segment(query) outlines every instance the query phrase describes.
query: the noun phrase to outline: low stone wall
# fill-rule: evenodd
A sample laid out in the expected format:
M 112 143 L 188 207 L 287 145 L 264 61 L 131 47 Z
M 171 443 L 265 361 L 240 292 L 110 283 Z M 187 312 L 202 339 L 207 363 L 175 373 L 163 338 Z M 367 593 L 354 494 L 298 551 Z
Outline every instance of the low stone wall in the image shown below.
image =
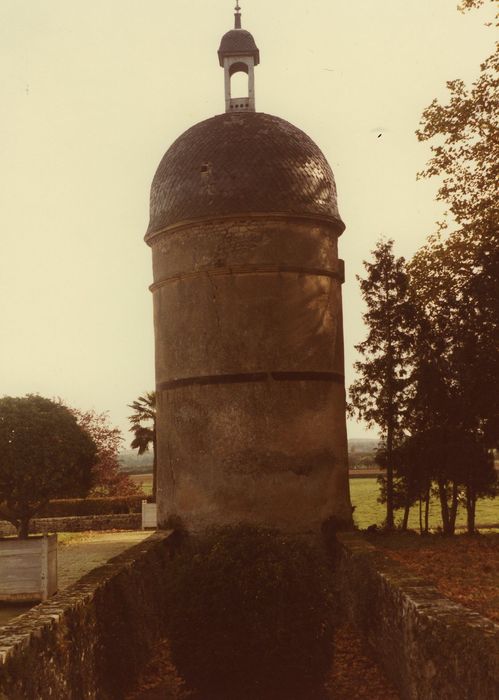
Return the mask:
M 339 534 L 338 565 L 341 607 L 349 621 L 353 622 L 362 633 L 374 656 L 398 689 L 403 700 L 497 700 L 499 696 L 499 626 L 478 614 L 444 597 L 426 581 L 410 573 L 406 568 L 390 559 L 357 534 Z
M 153 647 L 164 634 L 165 605 L 163 584 L 174 544 L 174 537 L 165 532 L 158 532 L 84 577 L 77 583 L 26 613 L 0 629 L 0 700 L 122 700 L 131 684 L 150 657 Z
M 52 518 L 36 518 L 31 521 L 30 526 L 30 534 L 41 534 L 61 532 L 72 532 L 114 530 L 134 530 L 141 529 L 141 513 L 131 513 L 129 514 L 101 515 L 85 516 L 76 516 Z M 16 530 L 12 524 L 6 521 L 0 521 L 0 536 L 7 536 L 16 534 Z

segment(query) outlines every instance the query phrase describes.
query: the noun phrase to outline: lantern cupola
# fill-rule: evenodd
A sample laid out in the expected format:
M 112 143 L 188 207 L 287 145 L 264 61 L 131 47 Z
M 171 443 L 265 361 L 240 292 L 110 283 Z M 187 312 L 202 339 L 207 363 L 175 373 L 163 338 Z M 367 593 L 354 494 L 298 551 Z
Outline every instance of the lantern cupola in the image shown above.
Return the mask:
M 227 113 L 244 111 L 255 112 L 255 86 L 254 69 L 260 62 L 259 50 L 251 33 L 242 29 L 241 14 L 241 9 L 238 2 L 235 9 L 235 28 L 223 35 L 218 53 L 220 66 L 224 68 L 225 80 L 225 104 Z M 246 95 L 232 95 L 232 78 L 235 74 L 241 72 L 247 74 L 248 78 Z

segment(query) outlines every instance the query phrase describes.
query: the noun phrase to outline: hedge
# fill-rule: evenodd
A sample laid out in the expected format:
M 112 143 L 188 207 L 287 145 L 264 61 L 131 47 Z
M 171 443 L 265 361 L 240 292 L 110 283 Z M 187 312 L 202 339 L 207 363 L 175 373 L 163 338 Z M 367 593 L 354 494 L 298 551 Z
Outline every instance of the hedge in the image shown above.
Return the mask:
M 137 513 L 141 512 L 141 504 L 145 497 L 140 495 L 138 496 L 114 497 L 106 497 L 79 499 L 66 499 L 52 500 L 37 513 L 35 517 L 41 518 L 46 517 L 62 517 L 96 515 L 107 515 Z

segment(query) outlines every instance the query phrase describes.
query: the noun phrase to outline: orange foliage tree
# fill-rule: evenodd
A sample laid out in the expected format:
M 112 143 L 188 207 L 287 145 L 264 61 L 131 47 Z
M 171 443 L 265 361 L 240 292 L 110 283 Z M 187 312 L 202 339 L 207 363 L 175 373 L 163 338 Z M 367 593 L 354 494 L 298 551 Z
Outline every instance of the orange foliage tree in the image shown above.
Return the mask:
M 90 495 L 95 496 L 118 496 L 139 495 L 139 489 L 129 476 L 129 475 L 120 471 L 119 456 L 120 447 L 123 440 L 119 429 L 110 425 L 108 412 L 98 413 L 93 410 L 84 411 L 70 407 L 71 412 L 75 417 L 79 426 L 89 434 L 97 448 L 97 461 L 93 469 L 93 484 Z

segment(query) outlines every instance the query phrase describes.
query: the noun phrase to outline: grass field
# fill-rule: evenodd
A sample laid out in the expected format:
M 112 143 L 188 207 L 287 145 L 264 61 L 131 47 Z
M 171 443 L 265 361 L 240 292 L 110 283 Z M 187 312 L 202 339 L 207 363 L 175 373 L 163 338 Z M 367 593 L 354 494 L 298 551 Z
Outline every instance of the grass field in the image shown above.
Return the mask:
M 355 507 L 354 516 L 355 523 L 359 528 L 364 529 L 373 524 L 381 525 L 385 517 L 385 506 L 377 502 L 379 489 L 375 478 L 350 478 L 350 486 L 352 503 Z M 499 523 L 499 498 L 494 499 L 482 499 L 477 503 L 476 521 L 477 525 L 490 525 Z M 139 474 L 131 477 L 137 484 L 141 484 L 145 494 L 149 495 L 152 490 L 152 474 Z M 435 529 L 440 525 L 440 510 L 437 501 L 432 501 L 430 509 L 430 528 Z M 412 507 L 409 519 L 409 528 L 418 530 L 419 524 L 418 507 Z M 463 527 L 466 523 L 466 516 L 464 508 L 460 508 L 456 524 Z M 402 511 L 397 511 L 395 519 L 402 520 Z
M 138 486 L 142 489 L 143 493 L 147 496 L 152 493 L 152 474 L 134 474 L 130 476 L 131 480 Z
M 381 525 L 385 517 L 386 506 L 377 502 L 379 491 L 376 479 L 350 479 L 350 486 L 352 503 L 355 507 L 354 518 L 356 524 L 361 530 L 373 524 Z M 477 503 L 476 514 L 476 525 L 490 525 L 499 523 L 499 498 L 494 499 L 482 499 Z M 441 525 L 439 504 L 433 499 L 430 505 L 430 528 L 435 529 Z M 419 529 L 419 518 L 418 509 L 415 505 L 411 510 L 409 518 L 409 529 Z M 463 527 L 466 523 L 466 514 L 465 509 L 461 507 L 458 512 L 457 525 Z M 396 521 L 402 519 L 402 511 L 396 511 Z

